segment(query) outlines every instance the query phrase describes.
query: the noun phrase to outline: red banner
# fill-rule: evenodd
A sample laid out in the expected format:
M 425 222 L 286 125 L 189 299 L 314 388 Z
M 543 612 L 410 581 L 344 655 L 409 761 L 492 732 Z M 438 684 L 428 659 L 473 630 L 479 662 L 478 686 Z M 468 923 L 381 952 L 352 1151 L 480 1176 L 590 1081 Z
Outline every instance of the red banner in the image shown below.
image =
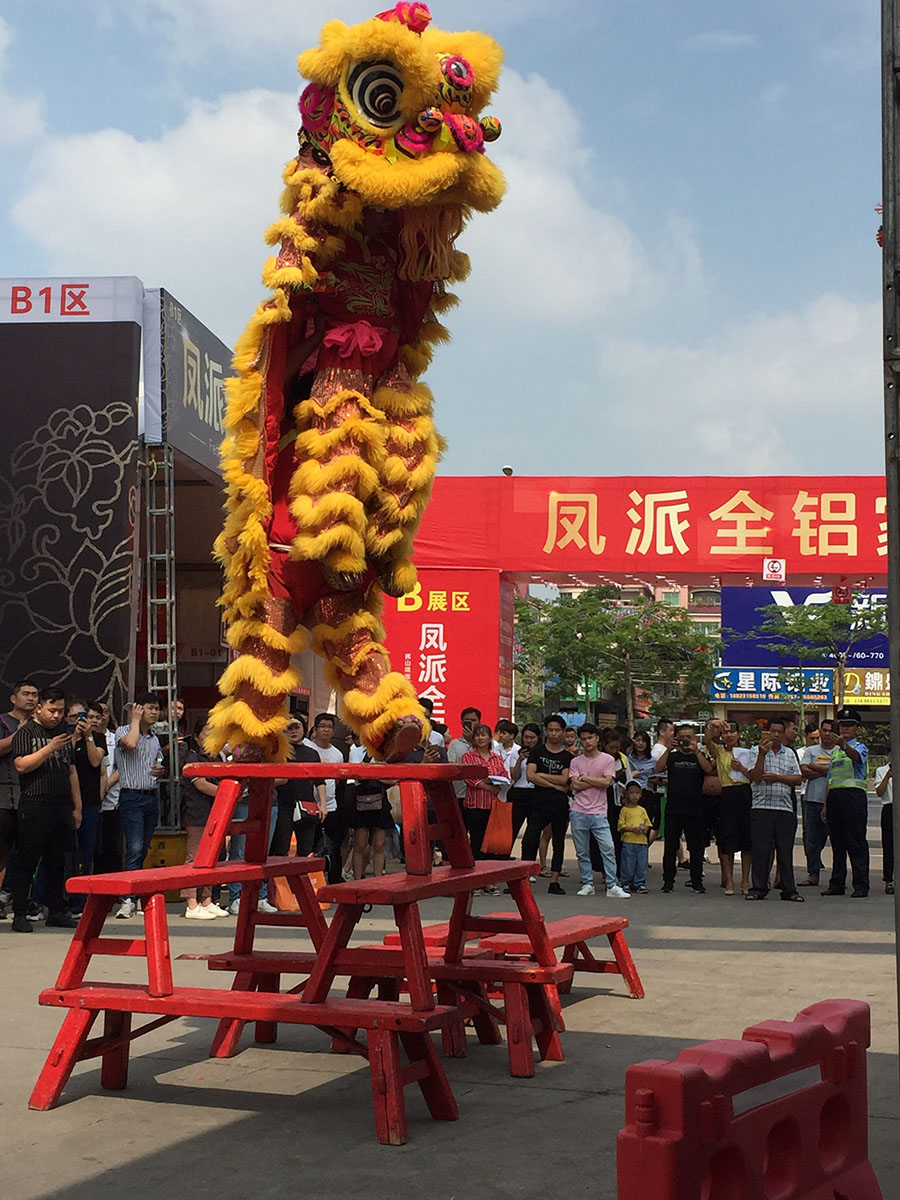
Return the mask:
M 439 477 L 415 543 L 415 562 L 425 568 L 450 562 L 514 573 L 634 576 L 760 576 L 765 557 L 785 559 L 788 578 L 845 575 L 852 581 L 886 574 L 885 486 L 883 477 L 626 477 L 520 478 L 492 477 Z
M 512 587 L 504 585 L 509 594 L 504 623 L 509 625 L 509 650 L 501 650 L 501 584 L 498 570 L 420 569 L 416 591 L 400 599 L 386 598 L 383 619 L 393 669 L 406 674 L 419 694 L 433 700 L 435 720 L 448 725 L 456 736 L 460 729 L 460 711 L 468 705 L 481 709 L 484 721 L 493 726 L 498 716 L 510 715 L 509 685 L 506 689 L 505 703 L 498 709 L 498 664 L 505 655 L 511 672 Z

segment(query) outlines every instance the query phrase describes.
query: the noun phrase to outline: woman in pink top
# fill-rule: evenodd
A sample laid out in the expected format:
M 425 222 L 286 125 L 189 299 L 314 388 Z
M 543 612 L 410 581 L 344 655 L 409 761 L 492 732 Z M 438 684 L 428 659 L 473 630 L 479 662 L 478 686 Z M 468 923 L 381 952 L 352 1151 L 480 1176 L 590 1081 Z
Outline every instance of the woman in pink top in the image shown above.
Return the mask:
M 501 785 L 493 783 L 486 779 L 466 781 L 466 792 L 463 802 L 463 815 L 476 861 L 490 856 L 482 854 L 481 847 L 494 799 L 501 792 Z M 492 750 L 492 731 L 488 725 L 478 724 L 473 731 L 473 749 L 466 752 L 460 761 L 467 765 L 485 765 L 491 777 L 509 779 L 509 774 L 503 758 Z M 484 890 L 492 894 L 497 894 L 497 889 L 489 887 Z

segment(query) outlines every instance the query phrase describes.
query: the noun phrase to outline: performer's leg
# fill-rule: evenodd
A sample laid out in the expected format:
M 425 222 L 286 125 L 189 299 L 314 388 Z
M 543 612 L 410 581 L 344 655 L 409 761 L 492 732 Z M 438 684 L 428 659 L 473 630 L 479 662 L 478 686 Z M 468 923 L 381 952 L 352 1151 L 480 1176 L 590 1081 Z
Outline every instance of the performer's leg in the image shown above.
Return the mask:
M 325 659 L 325 679 L 342 696 L 344 721 L 357 732 L 369 752 L 390 761 L 402 760 L 422 738 L 423 714 L 412 685 L 404 675 L 391 671 L 387 652 L 382 643 L 384 631 L 378 616 L 382 599 L 373 587 L 366 596 L 361 590 L 337 593 L 318 600 L 311 608 L 305 623 L 311 628 L 313 649 Z
M 433 399 L 430 390 L 422 384 L 411 384 L 405 368 L 400 364 L 382 378 L 371 402 L 382 419 L 386 438 L 378 475 L 378 486 L 367 503 L 366 547 L 381 587 L 389 595 L 400 596 L 411 590 L 416 580 L 415 570 L 410 561 L 412 540 L 430 495 L 436 467 L 444 446 L 432 420 Z
M 228 630 L 228 642 L 240 655 L 226 669 L 218 684 L 223 696 L 210 713 L 211 731 L 205 742 L 207 750 L 216 754 L 227 744 L 245 747 L 244 753 L 251 757 L 263 757 L 272 762 L 288 758 L 288 743 L 283 731 L 287 721 L 285 701 L 288 693 L 301 685 L 300 673 L 290 665 L 291 655 L 301 652 L 306 643 L 306 631 L 299 627 L 295 609 L 287 599 L 270 596 L 253 617 L 235 621 Z
M 310 397 L 295 408 L 299 432 L 296 443 L 297 465 L 290 483 L 290 511 L 297 524 L 297 533 L 293 541 L 295 558 L 319 561 L 329 585 L 344 591 L 359 587 L 366 568 L 366 501 L 378 483 L 377 465 L 383 455 L 384 433 L 379 415 L 369 403 L 373 380 L 363 372 L 331 366 L 316 373 Z

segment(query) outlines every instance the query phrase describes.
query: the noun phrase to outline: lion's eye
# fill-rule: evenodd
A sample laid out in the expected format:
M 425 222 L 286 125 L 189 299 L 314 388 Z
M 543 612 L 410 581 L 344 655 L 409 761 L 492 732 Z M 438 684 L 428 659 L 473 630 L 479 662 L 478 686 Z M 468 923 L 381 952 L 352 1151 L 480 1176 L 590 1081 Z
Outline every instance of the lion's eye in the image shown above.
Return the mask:
M 401 118 L 400 99 L 403 89 L 403 80 L 396 68 L 386 62 L 359 63 L 350 73 L 348 80 L 348 89 L 351 100 L 365 120 L 380 128 L 388 128 Z

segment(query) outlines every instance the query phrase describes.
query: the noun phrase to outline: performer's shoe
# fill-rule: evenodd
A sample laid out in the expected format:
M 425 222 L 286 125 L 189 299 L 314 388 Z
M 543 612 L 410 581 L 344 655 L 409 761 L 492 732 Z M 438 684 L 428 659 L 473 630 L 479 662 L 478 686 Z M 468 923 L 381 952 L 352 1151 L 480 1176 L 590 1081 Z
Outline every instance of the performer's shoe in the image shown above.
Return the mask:
M 404 760 L 413 749 L 421 743 L 423 725 L 418 717 L 411 715 L 401 719 L 387 735 L 382 743 L 381 750 L 383 761 L 388 762 L 396 762 Z
M 320 564 L 323 576 L 328 586 L 338 591 L 353 591 L 361 588 L 365 578 L 365 572 L 348 572 L 336 570 L 324 562 Z
M 398 577 L 397 567 L 405 565 L 389 559 L 371 557 L 371 561 L 377 581 L 383 592 L 387 595 L 398 598 L 406 594 L 410 589 L 408 581 Z

